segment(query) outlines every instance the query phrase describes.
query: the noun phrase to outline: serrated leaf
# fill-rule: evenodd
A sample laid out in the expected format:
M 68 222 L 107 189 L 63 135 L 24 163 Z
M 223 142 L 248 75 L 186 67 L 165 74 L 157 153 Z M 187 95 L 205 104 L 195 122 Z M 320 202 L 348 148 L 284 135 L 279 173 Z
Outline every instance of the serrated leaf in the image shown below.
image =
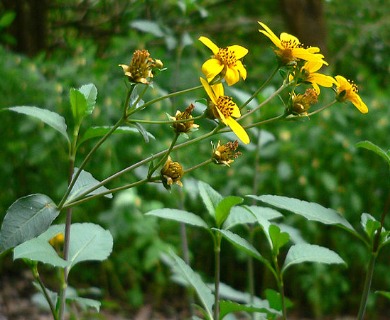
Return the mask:
M 70 268 L 76 264 L 83 261 L 101 261 L 106 259 L 111 253 L 113 245 L 113 239 L 111 233 L 98 225 L 90 223 L 76 223 L 71 226 L 69 253 Z
M 63 117 L 56 113 L 49 110 L 36 107 L 32 106 L 17 106 L 13 107 L 7 108 L 8 110 L 27 115 L 34 117 L 42 121 L 56 130 L 60 133 L 65 137 L 68 142 L 69 138 L 67 132 L 67 126 Z
M 273 250 L 277 255 L 280 249 L 281 248 L 288 243 L 290 238 L 289 234 L 285 232 L 281 232 L 280 228 L 277 226 L 273 224 L 272 223 L 269 227 L 269 235 L 273 245 Z
M 97 93 L 97 89 L 95 85 L 91 83 L 92 84 L 87 84 L 82 86 L 78 89 L 84 96 L 86 100 L 86 107 L 84 115 L 91 114 L 93 111 L 96 103 Z
M 238 249 L 257 259 L 258 260 L 262 261 L 264 260 L 260 253 L 246 240 L 240 236 L 228 230 L 222 230 L 214 228 L 212 229 L 218 232 L 227 240 L 231 243 Z
M 215 219 L 215 212 L 219 202 L 222 201 L 223 197 L 215 190 L 209 185 L 208 184 L 201 181 L 199 181 L 198 184 L 199 191 L 203 202 L 204 203 L 209 214 Z
M 61 258 L 50 244 L 49 242 L 38 237 L 29 240 L 19 245 L 14 248 L 14 253 L 13 260 L 25 258 L 31 260 L 53 265 L 53 266 L 58 267 L 65 268 L 70 263 Z
M 87 106 L 87 100 L 83 93 L 81 93 L 78 89 L 72 88 L 70 90 L 70 101 L 72 114 L 76 125 L 80 125 L 81 122 L 83 118 L 86 114 Z
M 67 204 L 80 195 L 84 192 L 95 186 L 99 184 L 100 182 L 93 177 L 92 174 L 86 171 L 82 170 L 69 195 L 66 201 Z M 109 189 L 103 186 L 102 186 L 87 194 L 85 197 L 98 194 L 109 191 Z M 112 198 L 113 197 L 111 193 L 103 195 L 108 198 Z M 79 168 L 75 168 L 75 170 L 74 174 L 72 178 L 73 178 L 76 173 L 78 169 Z
M 112 127 L 110 126 L 100 126 L 98 127 L 92 127 L 88 128 L 78 143 L 78 146 L 85 142 L 86 141 L 95 138 L 104 136 L 104 135 L 110 131 Z M 126 134 L 139 133 L 139 130 L 136 128 L 134 128 L 122 126 L 123 127 L 119 127 L 112 133 L 115 134 Z M 151 133 L 147 132 L 148 139 L 155 139 L 155 138 Z
M 344 260 L 335 252 L 327 248 L 316 245 L 308 244 L 298 244 L 291 246 L 287 254 L 282 270 L 283 273 L 291 266 L 297 264 L 308 262 L 316 263 L 333 264 L 345 264 Z
M 235 312 L 242 312 L 259 313 L 263 313 L 267 315 L 274 315 L 281 314 L 274 310 L 270 309 L 270 308 L 254 306 L 252 305 L 247 305 L 239 304 L 235 302 L 223 300 L 221 300 L 220 303 L 220 315 L 219 319 L 223 319 L 227 314 Z
M 361 141 L 356 144 L 357 147 L 364 148 L 371 151 L 375 153 L 384 159 L 390 167 L 390 152 L 387 152 L 382 149 L 381 148 L 370 141 Z
M 12 204 L 7 211 L 1 227 L 0 236 L 0 252 L 16 246 L 39 235 L 48 229 L 54 219 L 58 216 L 59 212 L 55 204 L 48 196 L 41 194 L 34 194 L 18 199 Z
M 215 216 L 218 229 L 224 222 L 230 213 L 232 207 L 239 204 L 243 202 L 243 198 L 235 196 L 230 196 L 223 198 L 218 204 L 215 210 Z
M 147 212 L 146 215 L 148 215 L 155 216 L 160 218 L 172 220 L 191 225 L 200 227 L 205 228 L 207 229 L 208 227 L 207 223 L 201 218 L 193 213 L 182 210 L 166 208 L 162 208 L 164 209 L 158 209 Z
M 179 257 L 171 250 L 170 255 L 174 259 L 175 263 L 174 267 L 174 271 L 180 274 L 195 290 L 199 299 L 204 307 L 208 317 L 212 320 L 213 316 L 212 308 L 214 301 L 214 296 L 211 291 L 211 290 L 202 280 L 199 275 L 192 270 L 190 266 L 189 266 Z
M 230 214 L 225 221 L 223 225 L 223 229 L 230 229 L 237 225 L 249 224 L 257 222 L 256 216 L 260 216 L 267 220 L 270 220 L 282 217 L 282 214 L 272 208 L 256 206 L 236 206 L 231 209 Z
M 350 223 L 344 218 L 336 211 L 332 209 L 326 208 L 316 203 L 304 201 L 302 200 L 280 196 L 270 195 L 256 196 L 252 195 L 248 197 L 259 200 L 281 209 L 287 210 L 294 213 L 302 216 L 309 220 L 314 221 L 320 222 L 324 224 L 331 225 L 337 225 L 342 227 L 356 234 L 356 232 Z

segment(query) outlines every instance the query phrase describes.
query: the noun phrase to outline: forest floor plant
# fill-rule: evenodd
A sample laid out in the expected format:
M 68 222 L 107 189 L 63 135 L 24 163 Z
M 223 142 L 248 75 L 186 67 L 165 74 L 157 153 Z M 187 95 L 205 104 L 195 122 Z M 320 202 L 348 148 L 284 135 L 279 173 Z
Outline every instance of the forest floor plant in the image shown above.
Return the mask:
M 277 66 L 266 81 L 241 105 L 236 104 L 231 96 L 225 96 L 225 88 L 247 78 L 247 70 L 242 60 L 248 53 L 247 49 L 238 45 L 219 47 L 203 35 L 199 40 L 212 51 L 212 56 L 203 63 L 199 86 L 171 93 L 145 102 L 146 91 L 152 87 L 152 80 L 164 69 L 161 60 L 152 58 L 147 50 L 136 50 L 129 65 L 120 64 L 128 81 L 122 115 L 113 126 L 86 127 L 84 120 L 94 112 L 98 89 L 91 83 L 70 91 L 70 106 L 72 119 L 66 119 L 57 113 L 33 106 L 14 106 L 5 109 L 40 119 L 61 134 L 67 144 L 69 168 L 68 186 L 59 202 L 44 194 L 31 194 L 16 200 L 7 211 L 0 230 L 0 255 L 13 251 L 13 259 L 23 259 L 31 269 L 38 289 L 46 300 L 54 319 L 63 320 L 68 311 L 67 302 L 99 310 L 101 302 L 79 296 L 76 290 L 68 285 L 70 272 L 75 265 L 84 261 L 101 261 L 107 259 L 113 249 L 113 239 L 109 231 L 93 223 L 72 223 L 72 210 L 76 205 L 102 197 L 111 198 L 116 192 L 149 183 L 162 183 L 169 191 L 174 184 L 182 186 L 183 175 L 212 163 L 229 167 L 241 153 L 237 151 L 239 144 L 238 140 L 214 144 L 209 158 L 190 168 L 184 169 L 181 163 L 173 160 L 172 152 L 179 152 L 190 146 L 231 130 L 243 144 L 250 144 L 250 128 L 277 121 L 308 118 L 339 102 L 352 102 L 361 113 L 368 113 L 368 108 L 358 95 L 357 86 L 340 75 L 333 77 L 317 72 L 327 63 L 317 47 L 304 47 L 296 37 L 283 32 L 279 38 L 262 22 L 260 32 L 270 39 L 276 47 Z M 199 181 L 200 193 L 207 210 L 213 219 L 213 223 L 208 223 L 198 216 L 184 210 L 160 209 L 147 214 L 205 228 L 211 235 L 214 246 L 215 268 L 215 282 L 213 286 L 207 285 L 177 254 L 171 253 L 170 260 L 175 273 L 194 287 L 202 306 L 198 309 L 205 319 L 221 319 L 230 313 L 245 311 L 267 319 L 286 318 L 289 302 L 284 293 L 284 275 L 289 267 L 302 262 L 345 263 L 338 254 L 324 247 L 295 241 L 294 235 L 272 221 L 282 216 L 278 211 L 265 207 L 241 205 L 245 198 L 234 196 L 223 197 L 209 185 Z M 143 125 L 156 125 L 168 128 L 173 132 L 169 147 L 130 165 L 99 182 L 85 168 L 101 145 L 114 134 L 139 132 L 146 143 L 155 138 L 145 129 Z M 362 236 L 342 217 L 333 210 L 324 208 L 317 204 L 276 196 L 264 196 L 248 195 L 250 201 L 260 201 L 281 209 L 289 210 L 307 219 L 341 227 L 359 238 L 371 248 L 372 252 L 358 319 L 363 319 L 376 257 L 380 249 L 390 241 L 389 234 L 384 228 L 384 213 L 380 222 L 367 213 L 361 217 L 366 236 Z M 222 238 L 227 240 L 254 259 L 264 264 L 274 276 L 278 291 L 268 291 L 266 302 L 248 294 L 244 304 L 219 299 L 229 292 L 229 288 L 220 282 L 220 255 Z M 159 102 L 180 95 L 190 96 L 192 103 L 164 121 L 148 120 L 134 117 Z M 239 224 L 251 224 L 262 230 L 266 236 L 270 250 L 270 259 L 265 258 L 254 245 L 229 229 Z M 62 272 L 55 292 L 44 285 L 38 270 L 39 264 L 50 264 Z M 106 185 L 127 173 L 147 164 L 147 173 L 142 179 L 110 189 Z M 282 76 L 281 86 L 255 107 L 249 108 L 249 103 L 257 100 L 260 93 L 278 73 Z M 283 100 L 283 109 L 279 115 L 268 119 L 261 119 L 260 112 L 275 96 Z M 334 100 L 314 109 L 321 92 L 320 87 L 333 88 Z M 84 158 L 79 154 L 80 146 L 91 139 L 99 139 Z M 367 142 L 360 145 L 372 149 L 389 161 L 389 154 Z M 297 242 L 290 246 L 286 258 L 281 262 L 280 250 L 290 242 Z M 65 216 L 65 224 L 52 224 L 60 214 Z M 191 116 L 195 108 L 202 109 L 198 116 Z M 207 96 L 209 101 L 203 106 L 199 101 Z M 211 131 L 204 130 L 211 122 L 214 126 Z M 180 135 L 188 139 L 178 143 Z M 200 133 L 195 137 L 191 137 L 197 129 Z M 67 123 L 75 124 L 70 130 Z

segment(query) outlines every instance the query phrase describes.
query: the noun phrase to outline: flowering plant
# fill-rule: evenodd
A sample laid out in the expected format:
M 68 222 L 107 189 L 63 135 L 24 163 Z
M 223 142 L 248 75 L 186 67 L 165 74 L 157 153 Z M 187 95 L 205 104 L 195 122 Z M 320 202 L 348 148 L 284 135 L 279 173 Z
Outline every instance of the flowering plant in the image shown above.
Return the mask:
M 259 22 L 261 28 L 260 33 L 269 38 L 276 47 L 274 51 L 277 59 L 277 65 L 267 81 L 254 91 L 243 104 L 235 103 L 233 97 L 225 95 L 225 86 L 230 87 L 250 76 L 243 60 L 251 52 L 238 44 L 220 48 L 209 39 L 203 36 L 198 39 L 213 52 L 211 57 L 204 62 L 201 69 L 200 85 L 143 102 L 146 92 L 164 69 L 163 62 L 155 58 L 146 50 L 136 50 L 129 64 L 120 64 L 126 80 L 126 91 L 121 118 L 111 127 L 90 127 L 81 135 L 80 130 L 84 119 L 93 113 L 96 103 L 97 89 L 92 83 L 70 91 L 70 106 L 74 128 L 70 135 L 64 116 L 38 107 L 16 106 L 7 110 L 38 118 L 61 134 L 67 144 L 69 157 L 69 173 L 67 189 L 59 201 L 54 201 L 46 194 L 33 194 L 20 198 L 9 207 L 0 230 L 0 249 L 2 253 L 12 249 L 15 259 L 25 259 L 31 268 L 39 289 L 47 301 L 54 319 L 64 319 L 66 312 L 66 302 L 70 301 L 99 310 L 100 305 L 98 301 L 76 296 L 69 297 L 69 275 L 73 267 L 80 262 L 95 260 L 102 261 L 110 255 L 113 247 L 113 239 L 110 232 L 95 224 L 87 223 L 72 223 L 72 210 L 76 205 L 102 197 L 111 198 L 116 192 L 149 183 L 160 183 L 167 189 L 185 184 L 185 176 L 202 167 L 214 164 L 230 166 L 238 156 L 246 156 L 238 150 L 240 142 L 250 144 L 255 138 L 251 136 L 251 128 L 278 121 L 309 118 L 339 102 L 352 102 L 362 114 L 369 110 L 358 94 L 357 86 L 340 75 L 333 77 L 317 72 L 327 63 L 317 47 L 304 47 L 296 37 L 283 32 L 278 38 L 265 23 Z M 271 220 L 282 217 L 277 211 L 270 213 L 262 207 L 242 205 L 244 198 L 233 196 L 224 197 L 207 184 L 199 182 L 199 190 L 206 208 L 213 220 L 210 224 L 192 213 L 181 210 L 164 209 L 152 211 L 147 214 L 203 228 L 212 236 L 215 252 L 215 284 L 213 290 L 199 279 L 195 273 L 180 257 L 171 252 L 172 269 L 194 287 L 201 301 L 200 313 L 207 319 L 221 319 L 230 312 L 243 311 L 264 314 L 269 320 L 280 316 L 285 320 L 289 303 L 284 291 L 284 274 L 291 266 L 303 262 L 316 262 L 330 264 L 344 264 L 342 258 L 336 253 L 326 248 L 305 243 L 291 245 L 284 263 L 280 263 L 280 252 L 294 237 Z M 101 145 L 116 132 L 127 132 L 135 126 L 146 140 L 151 136 L 140 124 L 160 125 L 172 132 L 172 138 L 167 148 L 130 165 L 99 182 L 85 168 Z M 265 265 L 276 280 L 278 292 L 271 294 L 266 301 L 256 300 L 252 294 L 247 304 L 239 305 L 231 301 L 221 301 L 220 272 L 220 259 L 221 243 L 224 238 L 237 248 Z M 359 238 L 363 238 L 348 222 L 335 211 L 310 203 L 284 197 L 247 195 L 253 201 L 260 201 L 281 209 L 289 210 L 307 219 L 341 227 Z M 193 103 L 183 107 L 165 121 L 144 120 L 134 117 L 162 100 L 176 96 L 190 94 Z M 189 146 L 218 135 L 218 143 L 210 148 L 210 157 L 189 169 L 176 160 L 176 155 Z M 266 236 L 272 257 L 268 260 L 250 243 L 231 230 L 237 224 L 257 224 Z M 373 255 L 390 242 L 389 233 L 384 230 L 383 224 L 370 215 L 365 215 L 363 225 L 367 237 L 362 241 L 370 246 L 375 240 Z M 38 263 L 49 264 L 63 271 L 58 292 L 53 292 L 46 287 L 38 273 Z M 283 92 L 288 92 L 279 116 L 259 120 L 258 111 Z M 283 75 L 280 86 L 266 99 L 253 108 L 247 106 L 258 97 L 264 86 L 281 70 Z M 139 180 L 113 188 L 106 187 L 110 182 L 144 165 L 148 166 L 147 173 Z M 80 145 L 93 138 L 100 138 L 77 166 Z M 320 86 L 334 91 L 334 100 L 314 109 L 322 93 Z M 363 319 L 370 279 L 368 275 L 358 319 Z M 389 154 L 366 143 L 362 146 L 374 151 L 389 161 Z M 237 136 L 237 140 L 226 142 L 223 134 L 231 131 Z M 62 225 L 52 223 L 61 214 L 66 215 L 66 223 Z M 197 111 L 199 97 L 209 99 L 201 111 Z M 207 131 L 205 123 L 212 122 L 212 129 Z M 179 136 L 184 136 L 187 140 L 179 143 Z

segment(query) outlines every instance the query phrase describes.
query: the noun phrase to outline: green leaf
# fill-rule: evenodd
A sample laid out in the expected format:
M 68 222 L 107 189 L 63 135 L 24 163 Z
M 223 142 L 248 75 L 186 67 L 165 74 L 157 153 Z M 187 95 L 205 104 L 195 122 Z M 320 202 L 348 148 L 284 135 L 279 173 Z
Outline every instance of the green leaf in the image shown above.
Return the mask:
M 273 245 L 273 249 L 276 255 L 279 253 L 280 248 L 281 248 L 288 243 L 290 238 L 289 234 L 285 232 L 281 232 L 280 228 L 276 225 L 272 224 L 269 227 L 269 235 Z
M 67 204 L 84 192 L 95 186 L 99 184 L 100 182 L 93 177 L 89 172 L 82 170 L 69 195 L 66 201 Z M 102 186 L 87 194 L 85 197 L 98 194 L 109 191 L 106 187 Z M 105 195 L 104 196 L 108 198 L 112 198 L 113 197 L 111 193 Z M 72 178 L 73 178 L 76 173 L 78 169 L 79 168 L 75 168 L 75 171 Z
M 335 252 L 327 248 L 316 245 L 306 244 L 298 244 L 291 246 L 287 254 L 282 270 L 284 272 L 291 266 L 297 264 L 308 262 L 316 263 L 333 264 L 345 264 L 344 260 Z
M 82 93 L 84 95 L 86 102 L 86 107 L 84 115 L 91 114 L 93 111 L 96 103 L 97 93 L 97 89 L 95 85 L 91 83 L 92 84 L 87 84 L 82 86 L 78 89 L 80 93 Z
M 383 296 L 389 300 L 390 300 L 390 292 L 382 291 L 375 291 L 375 294 L 378 294 Z
M 8 110 L 27 115 L 37 118 L 53 128 L 63 135 L 69 142 L 69 138 L 67 132 L 67 126 L 63 117 L 56 113 L 49 110 L 31 106 L 17 106 L 13 107 L 7 108 Z
M 72 267 L 76 264 L 83 261 L 101 261 L 106 259 L 111 253 L 113 245 L 113 239 L 111 234 L 108 230 L 104 230 L 101 226 L 90 223 L 76 223 L 71 225 L 70 240 L 69 255 L 70 267 Z
M 215 216 L 218 229 L 224 222 L 229 215 L 232 207 L 239 204 L 243 202 L 243 198 L 235 196 L 229 196 L 225 198 L 224 198 L 220 201 L 215 209 Z
M 256 196 L 252 195 L 248 197 L 267 203 L 280 209 L 288 210 L 289 211 L 302 216 L 307 219 L 311 221 L 315 221 L 320 222 L 324 224 L 331 225 L 337 225 L 342 227 L 356 234 L 356 232 L 350 223 L 344 218 L 336 211 L 332 209 L 326 208 L 316 203 L 304 201 L 298 199 L 285 197 L 281 196 L 270 195 Z
M 16 16 L 16 13 L 13 11 L 7 11 L 3 12 L 0 18 L 0 30 L 5 28 L 11 25 L 14 20 Z
M 249 305 L 245 305 L 239 304 L 235 302 L 223 300 L 221 300 L 220 303 L 220 315 L 219 319 L 223 319 L 227 314 L 235 312 L 243 312 L 258 313 L 262 313 L 267 315 L 271 315 L 280 314 L 275 310 L 265 307 L 261 307 Z
M 13 260 L 25 258 L 31 260 L 53 265 L 53 266 L 57 267 L 66 268 L 69 264 L 68 262 L 61 258 L 47 240 L 44 240 L 38 237 L 29 240 L 19 245 L 14 248 L 14 253 Z
M 87 100 L 83 93 L 78 90 L 79 89 L 71 88 L 70 91 L 70 99 L 71 109 L 74 120 L 76 124 L 76 126 L 79 126 L 83 118 L 86 114 L 87 108 Z
M 356 144 L 357 147 L 364 148 L 371 151 L 375 153 L 384 159 L 390 167 L 390 150 L 387 152 L 386 152 L 378 146 L 373 143 L 369 141 L 361 141 Z
M 67 298 L 67 301 L 73 301 L 77 303 L 77 305 L 79 305 L 83 311 L 85 311 L 89 308 L 95 309 L 97 313 L 98 312 L 100 311 L 101 302 L 96 300 L 87 298 L 80 297 L 76 296 L 78 297 L 73 297 Z
M 136 20 L 132 22 L 131 23 L 131 27 L 137 29 L 146 33 L 150 33 L 157 37 L 163 37 L 165 34 L 157 23 L 149 20 Z
M 208 227 L 207 223 L 201 218 L 193 213 L 182 210 L 172 209 L 168 208 L 165 208 L 161 209 L 157 209 L 147 212 L 146 215 L 149 215 L 176 221 L 195 226 L 205 228 L 207 229 Z
M 78 147 L 79 146 L 86 141 L 95 138 L 104 136 L 104 135 L 110 131 L 112 127 L 110 126 L 98 126 L 96 127 L 92 127 L 88 128 L 78 143 Z M 139 133 L 139 131 L 135 128 L 123 126 L 122 127 L 118 127 L 114 132 L 113 134 L 128 134 Z M 148 139 L 155 139 L 155 138 L 151 133 L 147 132 Z
M 257 221 L 256 216 L 264 217 L 265 220 L 270 220 L 282 217 L 282 214 L 272 208 L 256 206 L 247 206 L 236 206 L 232 208 L 230 214 L 225 221 L 223 225 L 223 229 L 230 229 L 235 226 L 240 224 L 243 225 L 243 224 L 256 223 Z
M 361 224 L 364 230 L 368 236 L 371 240 L 373 239 L 376 232 L 380 227 L 381 226 L 380 222 L 375 219 L 374 217 L 367 213 L 363 213 L 361 216 Z
M 4 218 L 0 232 L 0 252 L 16 246 L 39 235 L 48 229 L 54 219 L 58 216 L 59 212 L 55 204 L 48 196 L 41 194 L 33 194 L 16 200 L 8 209 Z
M 200 195 L 204 204 L 205 204 L 207 210 L 211 216 L 215 219 L 215 217 L 216 208 L 221 200 L 222 201 L 223 197 L 209 185 L 199 180 L 198 184 Z
M 194 288 L 196 293 L 197 293 L 198 297 L 206 311 L 207 315 L 210 319 L 213 319 L 213 315 L 212 308 L 214 301 L 214 296 L 211 291 L 211 290 L 202 280 L 199 275 L 192 270 L 190 266 L 189 266 L 179 257 L 171 250 L 170 254 L 172 258 L 173 258 L 175 262 L 174 267 L 174 271 L 182 276 L 187 282 L 189 284 Z
M 258 251 L 246 240 L 240 236 L 228 230 L 222 230 L 214 228 L 212 229 L 218 232 L 227 240 L 240 250 L 257 259 L 258 260 L 263 261 L 264 259 Z
M 280 311 L 282 311 L 282 301 L 281 294 L 278 292 L 272 289 L 266 289 L 265 292 L 265 296 L 271 308 Z M 287 309 L 293 306 L 293 303 L 287 298 L 285 297 L 284 296 L 286 309 Z

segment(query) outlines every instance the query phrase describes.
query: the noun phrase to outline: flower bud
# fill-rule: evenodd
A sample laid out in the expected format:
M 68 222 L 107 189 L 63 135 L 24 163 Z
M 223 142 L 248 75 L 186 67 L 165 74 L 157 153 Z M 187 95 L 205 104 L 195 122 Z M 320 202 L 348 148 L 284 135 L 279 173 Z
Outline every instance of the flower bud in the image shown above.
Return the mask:
M 233 158 L 234 159 L 241 155 L 241 152 L 235 152 L 238 147 L 238 142 L 237 140 L 233 142 L 229 142 L 223 145 L 220 145 L 220 141 L 218 141 L 216 148 L 213 148 L 213 151 L 212 158 L 216 164 L 227 165 L 225 166 L 230 166 L 230 164 L 234 162 Z
M 170 156 L 168 156 L 168 158 L 166 162 L 161 170 L 161 176 L 164 187 L 168 189 L 169 190 L 174 183 L 182 187 L 183 185 L 181 181 L 180 180 L 182 177 L 184 173 L 183 168 L 179 162 L 173 162 Z
M 170 119 L 174 121 L 185 120 L 189 120 L 190 121 L 177 122 L 173 123 L 172 126 L 177 133 L 187 133 L 187 132 L 196 130 L 200 126 L 196 124 L 195 125 L 193 120 L 188 119 L 192 119 L 192 115 L 191 114 L 194 108 L 194 104 L 190 104 L 185 110 L 184 112 L 177 111 L 175 117 L 169 116 Z

